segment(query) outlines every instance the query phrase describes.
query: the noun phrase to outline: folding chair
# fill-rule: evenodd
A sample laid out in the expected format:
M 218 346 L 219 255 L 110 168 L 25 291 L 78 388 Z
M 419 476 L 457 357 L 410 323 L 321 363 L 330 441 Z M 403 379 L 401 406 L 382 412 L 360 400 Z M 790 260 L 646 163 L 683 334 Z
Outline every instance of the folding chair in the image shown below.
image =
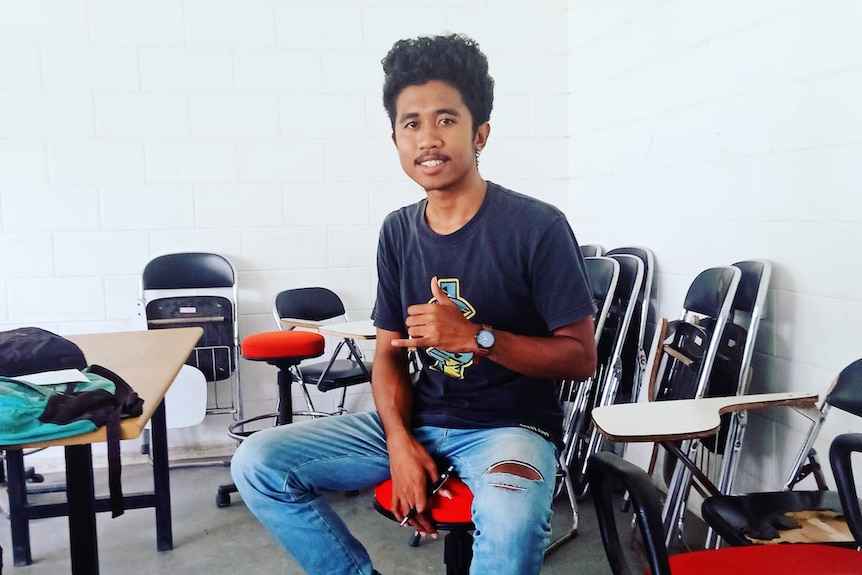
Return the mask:
M 747 393 L 751 378 L 751 360 L 753 356 L 760 321 L 765 315 L 766 296 L 771 276 L 771 263 L 765 260 L 750 260 L 733 263 L 742 273 L 732 306 L 730 322 L 725 331 L 706 396 L 743 395 Z M 747 421 L 747 411 L 739 411 L 722 417 L 722 427 L 717 435 L 700 441 L 699 447 L 701 466 L 712 478 L 718 477 L 715 483 L 722 494 L 730 493 L 738 463 Z M 717 548 L 719 544 L 715 531 L 708 529 L 706 544 L 708 548 Z
M 813 445 L 832 407 L 862 418 L 862 358 L 844 368 L 833 382 L 820 407 L 800 411 L 812 421 L 785 483 L 783 491 L 726 495 L 707 498 L 703 503 L 702 510 L 704 520 L 727 545 L 747 545 L 767 543 L 773 541 L 801 540 L 851 546 L 855 544 L 848 530 L 839 522 L 827 530 L 819 530 L 817 522 L 840 515 L 842 510 L 838 492 L 828 490 L 820 472 Z M 817 479 L 818 489 L 811 491 L 793 491 L 794 486 L 810 473 Z M 813 522 L 804 521 L 807 515 L 817 520 Z M 788 514 L 797 518 L 787 521 Z
M 783 575 L 834 574 L 862 573 L 862 553 L 851 550 L 821 545 L 774 545 L 754 547 L 740 547 L 690 552 L 669 556 L 667 545 L 663 539 L 664 534 L 659 493 L 648 474 L 639 467 L 606 451 L 592 456 L 588 469 L 601 537 L 613 575 L 632 575 L 633 571 L 620 540 L 615 514 L 614 490 L 620 485 L 629 493 L 635 509 L 636 520 L 643 542 L 650 575 L 725 575 L 729 573 L 736 575 L 760 575 L 764 573 L 779 573 Z
M 362 351 L 353 338 L 346 337 L 339 339 L 328 361 L 309 364 L 299 364 L 293 368 L 294 381 L 300 386 L 308 410 L 294 413 L 294 415 L 317 417 L 344 413 L 348 387 L 371 382 L 372 363 L 364 360 Z M 294 320 L 303 320 L 295 323 L 307 322 L 308 326 L 319 326 L 324 322 L 334 320 L 347 321 L 347 315 L 342 301 L 336 293 L 324 287 L 308 287 L 281 291 L 274 299 L 273 313 L 279 329 L 294 329 L 288 322 Z M 340 388 L 342 391 L 340 400 L 334 412 L 323 412 L 316 409 L 308 389 L 308 384 L 315 384 L 322 393 Z M 346 357 L 338 357 L 342 350 L 346 350 Z
M 204 374 L 209 390 L 207 414 L 232 414 L 236 420 L 241 418 L 241 392 L 239 383 L 237 306 L 238 296 L 235 271 L 230 262 L 220 254 L 188 252 L 163 255 L 155 258 L 146 265 L 141 276 L 140 299 L 149 329 L 158 329 L 193 326 L 201 326 L 205 332 L 186 363 L 198 369 Z
M 594 375 L 584 381 L 564 380 L 560 382 L 560 397 L 564 410 L 563 433 L 563 449 L 559 457 L 559 463 L 557 471 L 555 498 L 565 491 L 572 511 L 572 527 L 548 547 L 552 552 L 576 535 L 578 526 L 577 498 L 582 486 L 574 484 L 572 469 L 578 469 L 580 460 L 578 456 L 586 450 L 586 442 L 581 432 L 589 423 L 590 400 L 593 395 L 593 388 L 604 374 L 598 366 Z M 616 259 L 600 257 L 586 257 L 584 261 L 587 279 L 598 310 L 595 320 L 595 338 L 597 345 L 604 332 L 604 327 L 609 315 L 620 274 L 620 264 Z
M 706 269 L 698 274 L 689 286 L 679 319 L 667 324 L 667 332 L 662 334 L 661 355 L 658 361 L 655 395 L 655 400 L 692 398 L 704 397 L 709 387 L 715 361 L 722 343 L 725 328 L 731 315 L 732 307 L 742 273 L 738 267 L 726 266 Z M 663 514 L 668 545 L 681 530 L 686 498 L 691 484 L 691 471 L 680 463 L 676 463 L 668 484 L 668 493 Z M 691 457 L 698 444 L 697 440 L 683 441 L 679 448 Z
M 145 318 L 148 329 L 198 326 L 204 328 L 204 334 L 186 363 L 203 373 L 206 384 L 202 390 L 197 384 L 197 377 L 185 374 L 175 380 L 168 395 L 194 399 L 171 408 L 170 426 L 174 421 L 180 426 L 186 426 L 197 417 L 198 394 L 205 393 L 206 414 L 232 414 L 235 420 L 241 418 L 241 408 L 238 363 L 237 285 L 235 269 L 225 257 L 213 253 L 188 252 L 161 255 L 146 264 L 140 279 L 139 314 Z M 143 436 L 142 453 L 149 453 L 149 433 L 146 429 Z
M 613 248 L 607 252 L 606 256 L 623 255 L 631 255 L 640 259 L 643 265 L 643 280 L 637 298 L 635 310 L 622 352 L 622 373 L 618 394 L 619 402 L 635 402 L 639 396 L 642 383 L 645 377 L 647 362 L 647 343 L 657 327 L 656 295 L 654 290 L 655 272 L 655 260 L 653 252 L 648 248 L 635 246 Z
M 588 487 L 586 472 L 588 458 L 601 449 L 602 438 L 592 423 L 590 413 L 594 407 L 611 404 L 615 402 L 622 377 L 622 354 L 629 331 L 643 281 L 643 263 L 638 257 L 625 254 L 605 256 L 619 264 L 619 272 L 617 284 L 613 292 L 606 299 L 610 304 L 597 338 L 597 349 L 598 361 L 595 379 L 582 386 L 580 392 L 589 396 L 580 404 L 585 406 L 585 414 L 577 419 L 581 425 L 573 436 L 573 461 L 571 471 L 576 497 L 584 496 Z

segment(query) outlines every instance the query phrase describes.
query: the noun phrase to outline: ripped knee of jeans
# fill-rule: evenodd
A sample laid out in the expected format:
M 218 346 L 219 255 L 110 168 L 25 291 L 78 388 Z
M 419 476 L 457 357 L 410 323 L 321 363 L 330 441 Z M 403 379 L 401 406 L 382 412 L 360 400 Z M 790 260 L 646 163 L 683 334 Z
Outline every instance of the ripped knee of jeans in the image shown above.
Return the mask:
M 496 463 L 492 465 L 487 469 L 486 474 L 490 478 L 495 474 L 520 477 L 533 481 L 539 481 L 543 480 L 542 474 L 533 466 L 520 461 L 509 460 Z M 512 481 L 507 482 L 502 479 L 499 481 L 492 480 L 491 485 L 503 489 L 515 491 L 523 491 L 524 487 L 520 485 L 515 485 Z

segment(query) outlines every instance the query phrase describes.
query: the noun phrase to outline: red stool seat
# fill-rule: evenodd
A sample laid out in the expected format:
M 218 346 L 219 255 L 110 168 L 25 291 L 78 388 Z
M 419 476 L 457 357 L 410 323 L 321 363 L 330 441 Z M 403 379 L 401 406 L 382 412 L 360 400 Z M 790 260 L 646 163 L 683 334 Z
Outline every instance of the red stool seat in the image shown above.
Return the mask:
M 431 500 L 431 516 L 440 529 L 449 530 L 456 528 L 473 529 L 471 508 L 473 499 L 473 495 L 469 488 L 457 476 L 452 476 L 446 483 L 445 487 L 452 495 L 452 499 L 445 498 L 439 494 L 434 495 Z M 374 492 L 375 506 L 379 512 L 394 520 L 395 518 L 391 511 L 392 491 L 392 481 L 389 479 L 377 485 Z
M 451 500 L 437 493 L 430 499 L 430 513 L 438 529 L 448 531 L 444 543 L 444 559 L 447 575 L 468 575 L 472 554 L 472 536 L 470 532 L 474 529 L 471 512 L 473 499 L 473 494 L 467 485 L 459 478 L 453 475 L 448 480 L 445 487 L 452 496 Z M 374 507 L 383 515 L 394 521 L 395 517 L 391 510 L 392 494 L 392 481 L 389 479 L 377 485 L 374 491 Z M 418 536 L 414 536 L 409 545 L 414 546 L 418 545 Z
M 241 353 L 246 359 L 263 361 L 276 360 L 293 360 L 297 363 L 302 360 L 319 356 L 323 354 L 325 345 L 325 340 L 323 336 L 317 333 L 296 331 L 269 331 L 253 334 L 243 339 L 241 343 Z

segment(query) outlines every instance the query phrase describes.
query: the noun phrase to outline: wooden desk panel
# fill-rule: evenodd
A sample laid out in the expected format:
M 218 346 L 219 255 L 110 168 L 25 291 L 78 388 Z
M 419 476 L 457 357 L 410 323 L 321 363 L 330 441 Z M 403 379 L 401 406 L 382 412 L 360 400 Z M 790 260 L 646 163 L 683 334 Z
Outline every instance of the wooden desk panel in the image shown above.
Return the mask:
M 720 426 L 720 416 L 725 413 L 776 406 L 804 407 L 814 405 L 818 399 L 818 393 L 802 392 L 777 393 L 681 400 L 658 401 L 621 404 L 598 407 L 592 410 L 592 418 L 598 430 L 607 438 L 621 442 L 662 442 L 709 437 L 717 433 Z

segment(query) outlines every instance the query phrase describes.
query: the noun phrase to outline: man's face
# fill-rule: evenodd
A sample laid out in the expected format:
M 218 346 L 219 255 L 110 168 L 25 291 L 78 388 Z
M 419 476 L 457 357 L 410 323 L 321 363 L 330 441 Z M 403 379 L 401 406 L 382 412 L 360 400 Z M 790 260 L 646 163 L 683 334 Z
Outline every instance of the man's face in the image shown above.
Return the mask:
M 476 162 L 476 151 L 484 148 L 490 128 L 487 123 L 481 125 L 474 135 L 472 127 L 472 117 L 458 90 L 444 82 L 434 80 L 422 85 L 407 86 L 396 99 L 396 115 L 392 137 L 398 150 L 401 165 L 406 174 L 427 191 L 457 189 L 463 184 L 471 183 L 478 174 Z

